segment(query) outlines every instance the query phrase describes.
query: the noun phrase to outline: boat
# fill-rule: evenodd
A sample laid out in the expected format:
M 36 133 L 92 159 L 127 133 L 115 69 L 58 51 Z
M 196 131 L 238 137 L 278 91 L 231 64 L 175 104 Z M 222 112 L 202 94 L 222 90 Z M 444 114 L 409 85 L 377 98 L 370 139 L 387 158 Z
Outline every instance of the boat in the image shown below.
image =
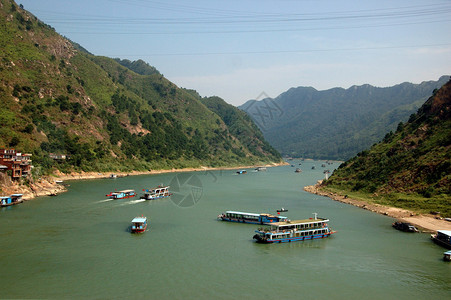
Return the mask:
M 235 173 L 239 174 L 245 174 L 248 172 L 245 170 L 240 170 Z
M 431 238 L 436 244 L 440 245 L 449 249 L 451 249 L 451 230 L 438 230 L 436 234 L 432 234 L 431 237 Z
M 392 225 L 395 229 L 406 232 L 419 232 L 417 228 L 411 224 L 406 222 L 401 222 L 397 221 L 399 222 L 394 222 Z
M 281 209 L 277 210 L 277 212 L 287 212 L 288 210 L 282 207 Z
M 153 189 L 147 190 L 146 189 L 145 194 L 140 197 L 141 199 L 150 200 L 154 200 L 168 197 L 172 195 L 173 194 L 169 192 L 169 186 L 158 186 L 158 187 Z
M 134 197 L 136 196 L 136 194 L 134 190 L 121 190 L 123 191 L 114 192 L 110 192 L 112 193 L 105 195 L 108 197 L 112 199 L 122 199 Z
M 147 228 L 148 222 L 147 223 L 147 218 L 143 216 L 139 217 L 135 217 L 131 222 L 132 223 L 131 228 L 131 232 L 134 233 L 140 233 L 144 232 Z
M 265 171 L 268 169 L 265 167 L 258 167 L 254 170 L 259 171 Z
M 260 214 L 256 213 L 250 213 L 235 211 L 226 211 L 226 212 L 218 216 L 218 219 L 225 221 L 234 222 L 254 224 L 269 224 L 282 221 L 287 219 L 287 217 L 281 216 L 276 216 L 271 214 L 263 213 Z
M 295 172 L 297 173 L 301 173 L 302 171 L 300 168 L 296 168 Z
M 443 260 L 446 261 L 451 261 L 451 251 L 448 251 L 444 252 Z
M 1 196 L 0 199 L 0 206 L 3 207 L 14 205 L 18 204 L 23 202 L 23 197 L 22 199 L 23 194 L 11 194 L 13 195 L 5 196 Z
M 316 213 L 314 218 L 292 221 L 287 220 L 270 224 L 270 228 L 260 228 L 254 232 L 257 233 L 252 237 L 259 243 L 275 243 L 292 242 L 325 238 L 329 237 L 332 234 L 337 233 L 328 226 L 329 219 L 322 218 L 318 218 Z

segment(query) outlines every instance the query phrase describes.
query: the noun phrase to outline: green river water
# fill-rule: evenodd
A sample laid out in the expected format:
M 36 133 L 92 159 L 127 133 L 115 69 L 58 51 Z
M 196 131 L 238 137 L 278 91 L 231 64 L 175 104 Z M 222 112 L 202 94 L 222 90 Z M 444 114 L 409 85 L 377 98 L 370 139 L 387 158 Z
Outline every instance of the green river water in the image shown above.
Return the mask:
M 394 219 L 305 192 L 303 186 L 313 184 L 324 177 L 322 163 L 318 161 L 292 161 L 304 171 L 296 174 L 291 166 L 268 168 L 266 172 L 254 172 L 249 168 L 247 174 L 237 175 L 233 170 L 165 174 L 94 180 L 70 181 L 69 191 L 55 197 L 42 197 L 0 210 L 0 298 L 75 299 L 300 299 L 306 298 L 328 299 L 451 299 L 451 264 L 441 260 L 445 249 L 433 244 L 426 233 L 412 234 L 400 232 L 390 227 Z M 312 212 L 330 219 L 330 226 L 338 232 L 330 238 L 311 241 L 267 245 L 255 243 L 252 238 L 258 225 L 242 224 L 216 221 L 217 215 L 228 210 L 262 213 L 275 213 L 281 206 L 289 210 L 284 215 L 294 220 L 313 217 Z M 143 188 L 151 188 L 160 184 L 170 184 L 174 195 L 170 198 L 153 201 L 142 201 L 137 198 L 107 201 L 105 195 L 113 190 L 134 189 L 141 195 Z M 146 215 L 150 220 L 148 231 L 142 234 L 130 234 L 130 220 L 139 215 Z M 336 163 L 325 167 L 331 169 L 338 167 Z

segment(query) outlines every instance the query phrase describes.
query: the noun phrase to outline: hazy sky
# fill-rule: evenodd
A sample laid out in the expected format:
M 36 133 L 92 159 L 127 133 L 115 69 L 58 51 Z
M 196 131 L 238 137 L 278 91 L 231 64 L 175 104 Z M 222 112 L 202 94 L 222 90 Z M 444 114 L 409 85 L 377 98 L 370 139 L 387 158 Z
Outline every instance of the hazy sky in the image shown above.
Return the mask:
M 93 54 L 132 60 L 142 59 L 158 69 L 164 76 L 180 87 L 195 89 L 203 96 L 219 96 L 231 104 L 239 105 L 250 99 L 258 99 L 264 95 L 275 97 L 292 87 L 311 86 L 319 90 L 335 87 L 347 88 L 353 85 L 369 84 L 382 87 L 398 84 L 406 81 L 417 83 L 428 80 L 436 80 L 442 75 L 451 74 L 451 0 L 380 0 L 376 1 L 350 0 L 195 0 L 159 0 L 16 0 L 19 4 L 63 35 L 80 44 Z

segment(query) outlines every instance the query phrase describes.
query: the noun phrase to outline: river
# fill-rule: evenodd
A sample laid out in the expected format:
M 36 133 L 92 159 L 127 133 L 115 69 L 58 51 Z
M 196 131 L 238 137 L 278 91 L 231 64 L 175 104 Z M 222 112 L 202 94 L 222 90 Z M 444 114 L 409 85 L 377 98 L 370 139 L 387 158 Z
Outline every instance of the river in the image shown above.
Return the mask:
M 273 167 L 259 173 L 247 168 L 247 174 L 239 175 L 233 170 L 226 170 L 135 176 L 113 179 L 82 180 L 69 182 L 68 192 L 54 197 L 42 197 L 0 210 L 0 298 L 79 299 L 263 299 L 299 299 L 309 297 L 337 299 L 451 299 L 451 264 L 442 261 L 444 249 L 431 242 L 427 233 L 409 234 L 391 228 L 392 218 L 305 192 L 302 188 L 324 178 L 323 170 L 338 167 L 337 163 L 323 167 L 320 161 L 293 161 L 294 166 L 302 169 L 302 173 L 295 173 L 292 166 Z M 330 219 L 330 226 L 338 232 L 329 238 L 311 241 L 267 245 L 255 243 L 252 238 L 258 225 L 230 223 L 216 220 L 217 215 L 227 210 L 275 213 L 281 206 L 289 210 L 282 214 L 292 219 L 312 218 L 314 213 Z M 141 195 L 143 189 L 154 187 L 160 184 L 170 184 L 174 195 L 170 198 L 152 201 L 143 201 L 136 198 L 109 201 L 104 195 L 115 190 L 134 189 Z M 144 214 L 150 219 L 150 226 L 144 234 L 131 234 L 129 230 L 131 219 Z

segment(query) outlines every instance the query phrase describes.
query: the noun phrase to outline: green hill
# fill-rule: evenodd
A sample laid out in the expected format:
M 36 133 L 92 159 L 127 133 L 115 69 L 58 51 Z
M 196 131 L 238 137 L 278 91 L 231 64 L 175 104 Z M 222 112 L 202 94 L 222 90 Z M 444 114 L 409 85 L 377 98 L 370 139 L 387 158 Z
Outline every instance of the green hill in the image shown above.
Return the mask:
M 407 121 L 410 115 L 415 112 L 427 99 L 434 89 L 438 88 L 445 84 L 449 77 L 443 76 L 437 81 L 430 81 L 419 84 L 403 83 L 392 87 L 380 88 L 369 85 L 353 86 L 348 89 L 336 88 L 320 91 L 310 87 L 303 87 L 293 88 L 273 99 L 264 99 L 260 101 L 250 101 L 239 107 L 250 115 L 259 126 L 268 142 L 284 155 L 295 157 L 344 160 L 348 159 L 382 139 L 387 132 L 395 130 L 398 123 Z
M 375 202 L 418 211 L 425 213 L 432 211 L 439 211 L 444 216 L 451 217 L 451 80 L 433 94 L 416 113 L 411 115 L 407 123 L 398 125 L 396 132 L 391 132 L 386 135 L 382 142 L 374 145 L 368 150 L 362 151 L 356 156 L 342 164 L 324 184 L 322 188 L 343 194 L 347 194 L 352 198 L 365 198 Z
M 13 148 L 33 154 L 34 175 L 50 172 L 56 168 L 65 171 L 120 171 L 209 166 L 214 167 L 281 162 L 280 155 L 275 151 L 267 151 L 260 147 L 254 147 L 245 140 L 251 135 L 258 145 L 265 144 L 261 133 L 255 126 L 247 125 L 244 130 L 246 137 L 238 129 L 232 128 L 237 124 L 226 124 L 218 114 L 210 109 L 193 93 L 179 88 L 161 75 L 155 68 L 140 60 L 135 62 L 92 55 L 83 47 L 64 38 L 34 16 L 9 0 L 0 0 L 0 108 L 0 148 Z M 66 154 L 71 158 L 63 163 L 57 163 L 48 157 L 50 153 Z

